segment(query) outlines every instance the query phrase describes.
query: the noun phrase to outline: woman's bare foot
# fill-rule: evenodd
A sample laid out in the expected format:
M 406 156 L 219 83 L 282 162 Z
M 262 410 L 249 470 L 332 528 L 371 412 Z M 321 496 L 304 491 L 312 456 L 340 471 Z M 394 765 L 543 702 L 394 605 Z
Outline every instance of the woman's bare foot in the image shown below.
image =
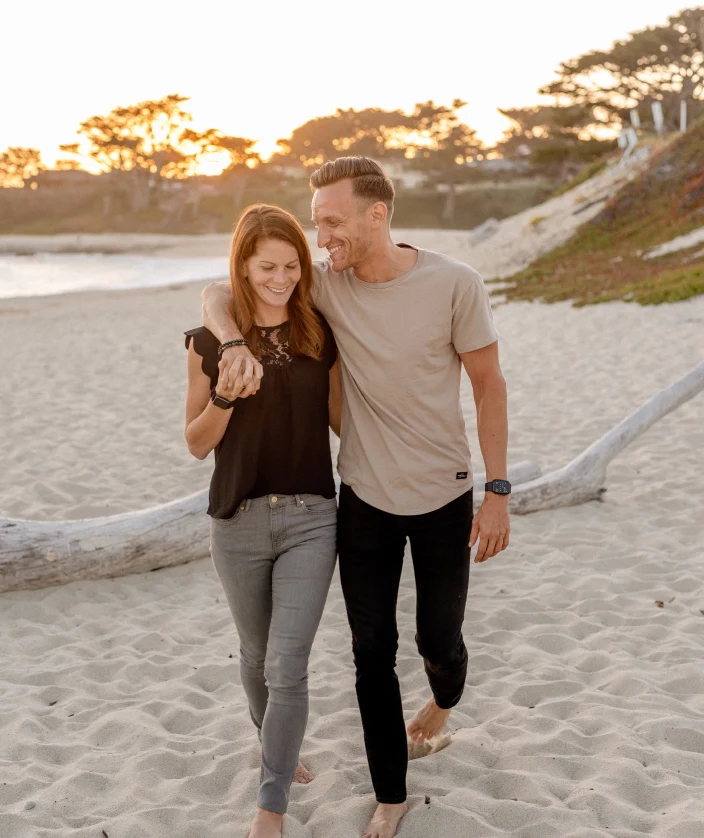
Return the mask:
M 362 838 L 393 838 L 396 834 L 399 824 L 401 820 L 408 810 L 408 806 L 406 802 L 398 804 L 379 804 L 371 821 L 363 833 Z
M 439 708 L 434 699 L 430 698 L 426 703 L 416 714 L 407 727 L 408 736 L 411 740 L 416 741 L 429 739 L 437 735 L 442 731 L 450 716 L 451 710 Z
M 299 784 L 308 784 L 314 779 L 314 775 L 299 761 L 292 782 Z M 261 746 L 260 748 L 260 757 L 261 755 Z
M 308 784 L 314 779 L 314 775 L 304 766 L 302 762 L 299 762 L 294 775 L 293 782 L 299 784 Z
M 283 815 L 259 808 L 253 821 L 249 834 L 249 838 L 282 838 L 282 829 Z

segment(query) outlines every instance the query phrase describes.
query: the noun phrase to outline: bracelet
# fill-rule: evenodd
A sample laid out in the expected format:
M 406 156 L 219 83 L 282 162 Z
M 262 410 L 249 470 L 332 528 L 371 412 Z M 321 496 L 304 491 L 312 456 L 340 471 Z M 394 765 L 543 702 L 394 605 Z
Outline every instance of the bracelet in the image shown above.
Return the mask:
M 218 355 L 222 356 L 223 352 L 227 349 L 234 346 L 248 346 L 248 341 L 244 339 L 236 339 L 224 343 L 219 346 L 218 351 Z

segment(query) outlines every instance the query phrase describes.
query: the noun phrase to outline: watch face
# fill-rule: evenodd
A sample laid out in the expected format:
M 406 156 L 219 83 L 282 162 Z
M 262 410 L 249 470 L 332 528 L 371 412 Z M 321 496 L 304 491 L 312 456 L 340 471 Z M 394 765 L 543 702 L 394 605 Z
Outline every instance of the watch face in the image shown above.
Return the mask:
M 493 492 L 501 494 L 510 494 L 510 482 L 503 480 L 493 480 Z

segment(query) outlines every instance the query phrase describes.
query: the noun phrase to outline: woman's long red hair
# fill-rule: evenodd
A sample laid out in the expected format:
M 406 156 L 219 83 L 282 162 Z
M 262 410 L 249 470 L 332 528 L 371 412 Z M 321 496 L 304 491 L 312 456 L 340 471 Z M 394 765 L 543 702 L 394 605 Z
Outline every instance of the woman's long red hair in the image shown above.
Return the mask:
M 234 305 L 232 313 L 242 335 L 248 340 L 250 349 L 257 358 L 260 353 L 260 336 L 255 321 L 255 293 L 246 276 L 246 262 L 256 251 L 258 244 L 265 239 L 275 239 L 289 243 L 296 249 L 301 267 L 301 277 L 288 301 L 288 318 L 290 323 L 289 344 L 293 354 L 319 358 L 323 348 L 324 334 L 318 317 L 310 301 L 313 282 L 313 269 L 310 251 L 303 229 L 295 217 L 281 208 L 269 205 L 259 204 L 245 208 L 239 218 L 233 234 L 230 252 L 230 278 Z

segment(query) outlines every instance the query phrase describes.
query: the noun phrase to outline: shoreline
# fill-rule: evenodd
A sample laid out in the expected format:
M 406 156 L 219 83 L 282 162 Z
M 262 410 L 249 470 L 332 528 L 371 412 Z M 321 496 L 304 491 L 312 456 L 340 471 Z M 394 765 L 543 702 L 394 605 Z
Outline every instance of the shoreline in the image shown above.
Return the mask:
M 70 254 L 87 253 L 102 255 L 111 255 L 124 253 L 145 254 L 152 255 L 157 254 L 166 255 L 170 251 L 176 251 L 176 255 L 180 255 L 179 248 L 207 249 L 219 256 L 225 243 L 225 255 L 231 238 L 231 234 L 187 234 L 91 233 L 89 234 L 51 234 L 43 235 L 21 234 L 0 235 L 0 254 L 9 255 L 34 255 L 40 253 L 66 253 Z
M 39 301 L 54 302 L 70 299 L 80 303 L 82 299 L 118 297 L 156 293 L 165 293 L 183 290 L 197 285 L 200 290 L 210 283 L 227 280 L 228 276 L 224 275 L 219 278 L 176 281 L 168 284 L 130 287 L 124 288 L 108 288 L 78 289 L 52 293 L 5 297 L 0 296 L 0 315 L 7 308 L 24 304 L 42 306 Z

